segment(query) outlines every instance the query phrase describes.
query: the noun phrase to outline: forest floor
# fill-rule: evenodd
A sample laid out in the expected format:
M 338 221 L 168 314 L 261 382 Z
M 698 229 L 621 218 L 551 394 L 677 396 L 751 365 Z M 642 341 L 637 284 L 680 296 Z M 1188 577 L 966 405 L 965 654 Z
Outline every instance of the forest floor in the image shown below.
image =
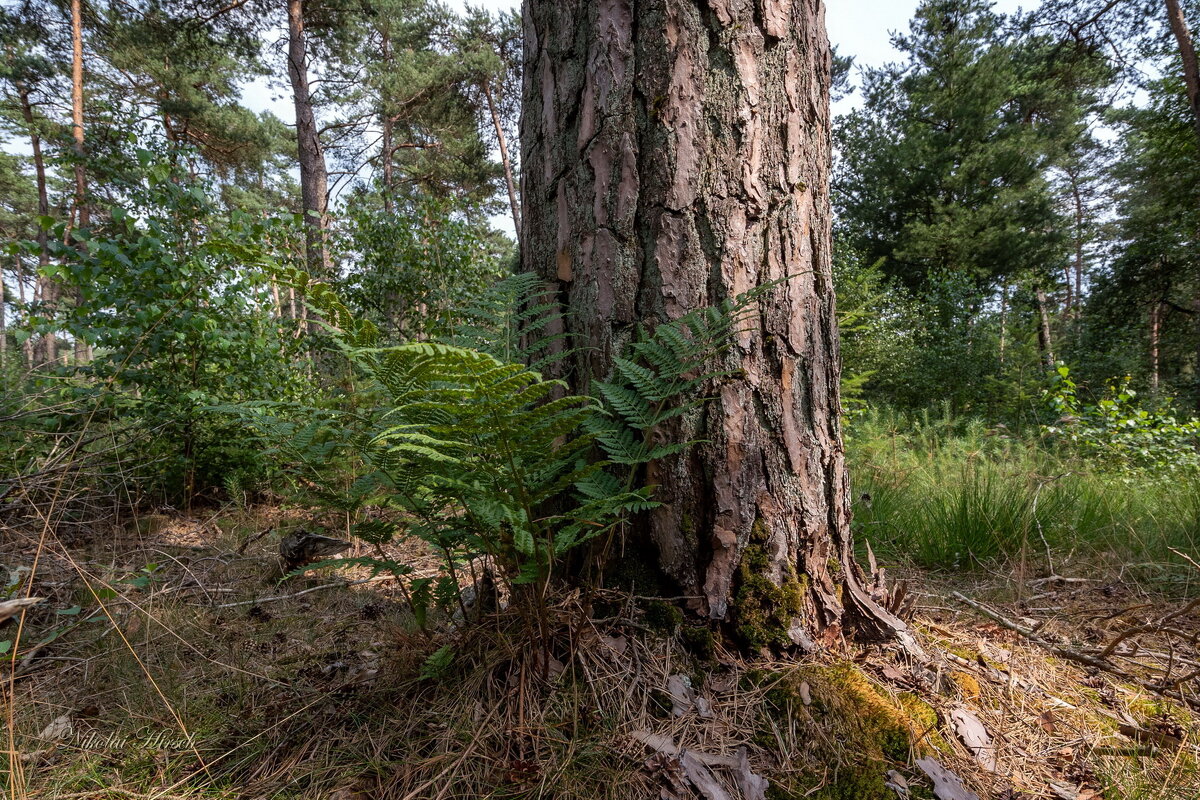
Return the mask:
M 1069 798 L 1200 798 L 1200 717 L 1191 709 L 1200 625 L 1187 598 L 1160 593 L 1088 563 L 1057 562 L 1054 575 L 1015 581 L 1008 570 L 906 575 L 918 601 L 912 625 L 934 660 L 922 665 L 893 648 L 846 648 L 818 659 L 737 658 L 667 608 L 626 596 L 562 597 L 554 607 L 547 651 L 518 646 L 521 621 L 503 613 L 455 633 L 420 633 L 392 579 L 326 570 L 273 585 L 279 528 L 301 521 L 276 508 L 155 516 L 66 548 L 37 532 L 5 536 L 0 562 L 36 570 L 21 592 L 46 599 L 0 630 L 10 641 L 21 625 L 17 654 L 2 677 L 8 705 L 6 780 L 8 798 L 319 798 L 323 800 L 450 798 L 827 798 Z M 1105 649 L 1119 639 L 1106 658 L 1121 674 L 1073 661 L 1072 656 Z M 399 555 L 435 571 L 437 559 L 417 551 Z M 1180 699 L 1172 701 L 1155 690 L 1166 673 Z M 995 617 L 1031 633 L 1014 633 Z

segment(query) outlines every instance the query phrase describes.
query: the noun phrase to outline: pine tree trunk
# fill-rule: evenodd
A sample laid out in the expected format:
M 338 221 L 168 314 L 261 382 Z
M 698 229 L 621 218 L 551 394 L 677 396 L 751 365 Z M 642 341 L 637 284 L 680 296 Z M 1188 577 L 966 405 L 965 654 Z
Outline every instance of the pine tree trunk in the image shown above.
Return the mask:
M 25 279 L 24 262 L 18 257 L 16 263 L 16 276 L 18 291 L 18 301 L 28 317 L 28 313 Z M 34 361 L 33 340 L 31 334 L 25 340 L 22 346 L 24 365 L 26 371 L 32 370 Z
M 71 0 L 72 34 L 72 129 L 73 135 L 75 195 L 74 199 L 75 215 L 75 226 L 83 230 L 91 224 L 86 194 L 87 190 L 85 166 L 83 71 L 82 0 Z M 91 359 L 91 349 L 86 339 L 76 333 L 73 345 L 75 366 L 87 364 Z M 74 292 L 76 305 L 81 301 L 78 289 Z
M 75 194 L 74 201 L 76 227 L 86 227 L 89 223 L 86 199 L 86 178 L 84 166 L 85 150 L 83 107 L 83 56 L 81 0 L 71 0 L 72 40 L 72 133 L 75 162 L 74 167 Z
M 298 150 L 298 158 L 306 237 L 306 263 L 310 274 L 324 278 L 330 275 L 326 240 L 328 179 L 323 150 L 316 123 L 309 83 L 303 0 L 288 0 L 288 72 L 293 92 Z
M 393 190 L 394 179 L 393 174 L 394 169 L 393 158 L 394 154 L 393 137 L 395 121 L 385 100 L 382 104 L 380 112 L 382 129 L 381 152 L 383 206 L 386 214 L 390 217 L 394 211 Z M 390 36 L 386 29 L 381 34 L 381 55 L 385 63 L 390 63 L 392 59 L 390 40 Z
M 715 398 L 682 434 L 706 440 L 688 455 L 651 465 L 649 477 L 662 504 L 640 531 L 657 545 L 661 567 L 687 595 L 702 597 L 694 610 L 730 624 L 749 643 L 813 645 L 834 640 L 849 622 L 875 633 L 904 631 L 904 625 L 878 607 L 865 590 L 851 555 L 849 493 L 839 422 L 839 360 L 831 276 L 829 99 L 830 54 L 820 0 L 764 0 L 758 3 L 706 0 L 527 0 L 525 7 L 525 81 L 522 125 L 523 233 L 526 266 L 547 277 L 566 306 L 579 349 L 569 377 L 577 390 L 586 390 L 590 377 L 608 375 L 614 354 L 638 324 L 669 320 L 771 281 L 787 280 L 766 294 L 749 329 L 738 335 L 729 357 L 741 375 L 713 388 Z
M 21 105 L 22 115 L 29 132 L 38 202 L 38 215 L 44 217 L 50 214 L 45 163 L 40 136 L 30 97 L 29 88 L 19 81 L 16 85 Z M 39 223 L 37 236 L 38 250 L 38 271 L 36 276 L 37 288 L 35 295 L 44 303 L 52 307 L 56 299 L 57 286 L 52 279 L 45 274 L 49 263 L 49 244 L 47 231 Z M 39 339 L 38 353 L 30 355 L 31 363 L 34 359 L 40 364 L 49 364 L 56 358 L 56 336 L 52 333 L 48 333 Z
M 1166 0 L 1166 8 L 1169 25 L 1174 35 L 1181 56 L 1184 78 L 1194 129 L 1200 139 L 1200 62 L 1197 57 L 1190 29 L 1178 0 Z
M 489 80 L 485 78 L 482 85 L 483 92 L 497 139 L 498 146 L 501 157 L 514 227 L 518 241 L 518 248 L 520 247 L 521 233 L 520 203 L 518 190 L 508 149 L 507 139 L 495 101 Z
M 1150 310 L 1149 331 L 1150 367 L 1150 376 L 1149 380 L 1151 393 L 1157 395 L 1160 382 L 1160 340 L 1162 311 L 1163 305 L 1157 298 L 1153 303 Z

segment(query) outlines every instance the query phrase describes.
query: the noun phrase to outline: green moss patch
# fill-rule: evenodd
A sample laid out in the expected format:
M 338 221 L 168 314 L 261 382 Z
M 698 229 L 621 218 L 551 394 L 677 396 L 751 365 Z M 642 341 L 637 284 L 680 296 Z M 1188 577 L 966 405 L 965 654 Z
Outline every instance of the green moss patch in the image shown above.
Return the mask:
M 776 713 L 793 719 L 802 726 L 801 736 L 809 749 L 803 755 L 805 763 L 827 767 L 824 773 L 796 780 L 792 785 L 774 786 L 772 798 L 806 797 L 821 800 L 893 800 L 895 794 L 885 786 L 887 770 L 905 767 L 914 755 L 925 753 L 940 740 L 936 733 L 938 719 L 935 709 L 912 692 L 893 698 L 879 689 L 853 664 L 802 666 L 782 678 L 767 696 Z M 806 692 L 812 703 L 803 704 Z

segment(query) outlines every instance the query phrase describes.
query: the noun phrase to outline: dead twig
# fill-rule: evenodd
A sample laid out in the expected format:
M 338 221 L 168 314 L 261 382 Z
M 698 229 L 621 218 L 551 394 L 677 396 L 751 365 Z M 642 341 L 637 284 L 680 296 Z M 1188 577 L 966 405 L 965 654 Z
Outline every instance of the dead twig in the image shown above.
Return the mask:
M 336 582 L 308 588 L 291 594 L 277 595 L 248 600 L 216 605 L 211 607 L 218 609 L 255 605 L 267 602 L 289 599 L 322 590 L 340 587 L 350 587 L 395 579 L 392 575 L 387 575 L 347 582 Z
M 1143 688 L 1191 707 L 1200 710 L 1200 699 L 1191 698 L 1178 691 L 1142 679 L 1098 656 L 1077 651 L 1048 641 L 1038 634 L 1038 629 L 1028 628 L 969 598 L 958 592 L 951 592 L 953 597 L 1002 626 L 1019 634 L 1032 643 L 1060 658 L 1085 665 L 1135 683 Z

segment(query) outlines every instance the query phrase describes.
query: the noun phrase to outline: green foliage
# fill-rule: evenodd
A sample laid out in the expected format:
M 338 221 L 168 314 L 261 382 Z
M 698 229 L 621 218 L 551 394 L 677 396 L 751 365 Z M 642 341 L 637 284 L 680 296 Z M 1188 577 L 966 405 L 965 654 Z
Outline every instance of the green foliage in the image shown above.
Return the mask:
M 360 315 L 375 322 L 388 341 L 439 338 L 453 333 L 463 309 L 474 305 L 493 283 L 503 275 L 508 248 L 485 224 L 474 220 L 447 202 L 424 196 L 393 211 L 379 209 L 371 196 L 359 195 L 347 206 L 345 250 L 356 254 L 349 271 L 337 288 Z
M 1053 424 L 1043 426 L 1043 432 L 1054 442 L 1065 447 L 1097 469 L 1119 472 L 1144 472 L 1156 475 L 1179 473 L 1196 473 L 1200 468 L 1200 420 L 1194 417 L 1181 420 L 1169 411 L 1169 400 L 1162 401 L 1157 407 L 1146 408 L 1141 405 L 1128 377 L 1110 383 L 1104 395 L 1094 403 L 1085 403 L 1080 398 L 1067 366 L 1059 366 L 1045 395 L 1045 403 L 1057 419 Z
M 235 213 L 225 217 L 210 201 L 204 186 L 191 181 L 171 159 L 145 150 L 138 152 L 144 178 L 121 185 L 122 203 L 103 210 L 104 222 L 66 236 L 65 223 L 49 220 L 52 261 L 42 270 L 72 302 L 31 319 L 43 331 L 63 330 L 95 351 L 91 362 L 76 367 L 73 387 L 85 412 L 80 421 L 105 423 L 119 415 L 153 431 L 157 474 L 145 489 L 175 499 L 221 485 L 235 472 L 247 479 L 264 467 L 228 420 L 205 411 L 208 406 L 258 397 L 286 398 L 300 393 L 299 373 L 291 368 L 299 350 L 290 330 L 262 313 L 271 303 L 266 268 L 272 261 L 270 242 L 282 234 L 277 228 Z M 26 252 L 37 253 L 38 242 L 25 242 Z
M 1048 449 L 1039 437 L 1018 435 L 1003 426 L 989 426 L 980 419 L 944 414 L 907 415 L 874 408 L 854 421 L 846 443 L 852 480 L 856 542 L 861 548 L 867 540 L 881 556 L 936 569 L 964 569 L 991 562 L 1018 563 L 1031 570 L 1042 567 L 1047 552 L 1099 559 L 1158 578 L 1191 579 L 1190 568 L 1172 554 L 1170 547 L 1189 552 L 1200 543 L 1200 480 L 1186 471 L 1166 481 L 1145 472 L 1128 473 L 1107 471 L 1067 448 Z
M 917 8 L 908 33 L 893 37 L 907 61 L 865 73 L 866 106 L 839 119 L 836 136 L 843 156 L 834 185 L 840 222 L 853 244 L 871 261 L 884 258 L 886 272 L 918 288 L 933 271 L 961 272 L 981 287 L 1028 270 L 1048 276 L 1065 256 L 1059 215 L 1045 172 L 1083 132 L 1082 121 L 1108 75 L 1101 60 L 995 14 L 984 0 L 924 0 Z
M 702 390 L 726 372 L 709 368 L 757 294 L 691 313 L 652 332 L 642 330 L 620 355 L 612 378 L 595 384 L 597 398 L 569 395 L 563 382 L 546 378 L 514 357 L 549 364 L 562 357 L 566 340 L 556 332 L 554 305 L 542 302 L 540 283 L 530 276 L 513 276 L 485 294 L 451 344 L 418 342 L 380 348 L 378 331 L 369 320 L 359 320 L 329 288 L 293 271 L 279 274 L 305 293 L 352 366 L 361 387 L 326 409 L 262 402 L 220 409 L 239 412 L 305 480 L 309 491 L 350 516 L 353 534 L 374 545 L 402 538 L 420 538 L 442 555 L 442 576 L 407 581 L 408 597 L 420 624 L 428 622 L 430 609 L 453 610 L 461 575 L 476 558 L 487 557 L 511 584 L 544 586 L 571 551 L 602 536 L 618 532 L 630 517 L 655 506 L 641 471 L 647 463 L 683 451 L 691 442 L 673 435 L 670 425 L 703 402 Z M 404 575 L 408 570 L 381 555 L 360 561 Z M 491 353 L 462 345 L 488 343 Z

